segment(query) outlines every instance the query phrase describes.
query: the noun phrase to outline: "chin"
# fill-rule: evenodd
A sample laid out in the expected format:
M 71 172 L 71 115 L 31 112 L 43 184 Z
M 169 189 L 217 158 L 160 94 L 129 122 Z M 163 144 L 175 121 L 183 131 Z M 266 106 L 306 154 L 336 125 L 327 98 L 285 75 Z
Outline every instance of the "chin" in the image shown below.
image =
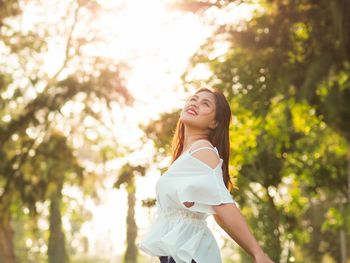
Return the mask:
M 190 125 L 193 123 L 191 121 L 185 118 L 180 118 L 180 121 L 185 125 Z
M 179 120 L 185 124 L 186 123 L 190 122 L 191 120 L 188 119 L 190 118 L 186 118 L 188 117 L 181 114 L 179 118 Z

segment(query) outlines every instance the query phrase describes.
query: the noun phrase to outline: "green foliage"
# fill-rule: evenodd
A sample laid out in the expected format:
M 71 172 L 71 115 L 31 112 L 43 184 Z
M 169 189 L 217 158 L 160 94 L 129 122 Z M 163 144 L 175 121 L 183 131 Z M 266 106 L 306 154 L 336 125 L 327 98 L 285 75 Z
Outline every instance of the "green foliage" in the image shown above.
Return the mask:
M 341 212 L 335 208 L 333 207 L 332 207 L 327 211 L 326 216 L 327 222 L 326 220 L 322 226 L 323 231 L 324 230 L 331 229 L 338 230 L 342 228 L 344 224 L 344 219 Z
M 176 125 L 180 114 L 179 110 L 175 112 L 167 113 L 163 113 L 158 119 L 150 122 L 145 125 L 140 125 L 140 127 L 146 135 L 145 140 L 152 140 L 157 150 L 161 152 L 162 155 L 171 153 L 171 143 L 172 137 L 175 131 Z

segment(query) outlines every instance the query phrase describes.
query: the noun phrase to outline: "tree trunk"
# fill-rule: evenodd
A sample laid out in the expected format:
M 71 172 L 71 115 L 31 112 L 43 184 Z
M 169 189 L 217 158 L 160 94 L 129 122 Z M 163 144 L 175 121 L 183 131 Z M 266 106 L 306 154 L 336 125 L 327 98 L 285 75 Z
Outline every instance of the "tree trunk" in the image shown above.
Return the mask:
M 347 246 L 346 233 L 346 229 L 341 229 L 340 232 L 340 249 L 341 259 L 341 263 L 346 263 L 347 261 Z M 348 187 L 347 204 L 344 204 L 348 206 L 350 205 L 350 145 L 348 148 L 348 153 L 347 157 L 348 163 L 347 177 L 348 183 Z
M 346 243 L 346 233 L 344 229 L 341 229 L 340 232 L 340 247 L 341 259 L 341 263 L 345 263 L 347 262 L 347 258 Z
M 15 252 L 14 254 L 13 235 L 13 230 L 11 224 L 10 216 L 5 216 L 1 215 L 0 222 L 0 263 L 16 263 Z
M 266 187 L 266 192 L 268 199 L 269 210 L 269 214 L 271 217 L 271 229 L 273 229 L 273 233 L 271 235 L 271 242 L 270 247 L 275 248 L 273 249 L 274 253 L 270 255 L 275 262 L 280 262 L 280 259 L 282 251 L 281 241 L 280 238 L 281 234 L 279 229 L 280 223 L 279 211 L 277 209 L 276 205 L 275 205 L 273 197 L 269 194 L 268 187 Z
M 50 228 L 49 226 L 50 233 L 48 245 L 48 263 L 67 263 L 68 259 L 65 247 L 65 239 L 64 234 L 62 228 L 61 213 L 60 209 L 61 197 L 61 192 L 62 186 L 57 186 L 57 189 L 51 194 L 50 201 L 50 217 L 49 215 Z
M 127 246 L 125 254 L 124 261 L 126 263 L 137 263 L 137 248 L 135 243 L 137 235 L 137 227 L 135 219 L 135 190 L 134 180 L 130 180 L 130 183 L 129 181 L 127 186 L 128 194 L 128 202 L 127 223 Z

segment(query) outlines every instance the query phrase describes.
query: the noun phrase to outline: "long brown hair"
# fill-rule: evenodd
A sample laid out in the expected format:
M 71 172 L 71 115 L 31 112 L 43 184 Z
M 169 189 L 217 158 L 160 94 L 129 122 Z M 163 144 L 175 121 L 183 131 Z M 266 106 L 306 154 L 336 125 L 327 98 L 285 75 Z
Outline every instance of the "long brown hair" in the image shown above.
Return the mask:
M 215 98 L 216 108 L 216 113 L 215 118 L 218 124 L 215 128 L 210 131 L 208 140 L 217 148 L 220 156 L 223 160 L 222 166 L 224 183 L 226 187 L 230 190 L 234 187 L 230 179 L 229 171 L 228 167 L 230 151 L 229 128 L 230 123 L 232 118 L 231 110 L 226 98 L 220 91 L 213 91 L 209 89 L 205 88 L 201 88 L 194 93 L 196 94 L 202 92 L 209 92 L 213 94 Z M 179 118 L 177 123 L 172 142 L 172 163 L 179 157 L 183 150 L 184 142 L 184 125 Z

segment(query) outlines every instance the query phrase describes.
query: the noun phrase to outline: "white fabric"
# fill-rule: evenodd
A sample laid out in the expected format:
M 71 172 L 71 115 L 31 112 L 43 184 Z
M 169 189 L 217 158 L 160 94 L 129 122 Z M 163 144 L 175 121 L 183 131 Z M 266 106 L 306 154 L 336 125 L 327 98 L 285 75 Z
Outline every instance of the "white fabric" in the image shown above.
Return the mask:
M 145 237 L 138 245 L 140 249 L 153 256 L 172 256 L 177 263 L 190 263 L 193 258 L 198 263 L 221 263 L 221 258 L 219 249 L 215 239 L 208 227 L 206 223 L 206 218 L 215 212 L 212 206 L 227 203 L 234 203 L 234 201 L 224 184 L 221 165 L 223 161 L 220 157 L 220 162 L 214 169 L 192 155 L 196 150 L 191 153 L 190 150 L 185 152 L 176 160 L 172 164 L 164 174 L 159 179 L 156 185 L 157 207 L 157 217 L 149 229 Z M 183 203 L 186 202 L 194 202 L 194 206 L 187 208 Z M 217 148 L 213 148 L 217 153 Z

